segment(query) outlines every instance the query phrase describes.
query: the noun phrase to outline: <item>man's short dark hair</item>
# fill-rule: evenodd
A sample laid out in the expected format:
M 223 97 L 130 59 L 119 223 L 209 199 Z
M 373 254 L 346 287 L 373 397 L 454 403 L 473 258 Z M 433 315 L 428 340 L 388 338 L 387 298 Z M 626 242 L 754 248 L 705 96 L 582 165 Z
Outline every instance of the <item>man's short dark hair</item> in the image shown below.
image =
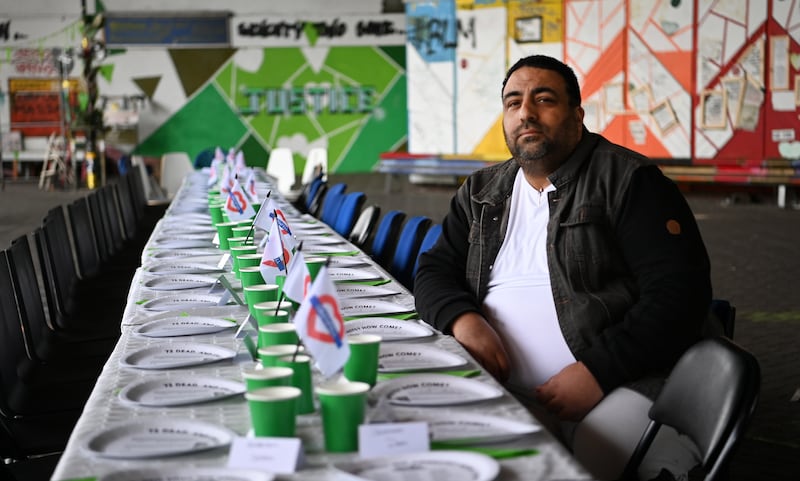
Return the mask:
M 518 60 L 507 72 L 502 84 L 501 95 L 510 76 L 518 69 L 524 67 L 530 67 L 551 70 L 556 72 L 564 79 L 567 93 L 569 97 L 570 105 L 576 107 L 581 105 L 581 96 L 579 84 L 573 70 L 568 66 L 562 62 L 554 58 L 543 55 L 532 55 Z

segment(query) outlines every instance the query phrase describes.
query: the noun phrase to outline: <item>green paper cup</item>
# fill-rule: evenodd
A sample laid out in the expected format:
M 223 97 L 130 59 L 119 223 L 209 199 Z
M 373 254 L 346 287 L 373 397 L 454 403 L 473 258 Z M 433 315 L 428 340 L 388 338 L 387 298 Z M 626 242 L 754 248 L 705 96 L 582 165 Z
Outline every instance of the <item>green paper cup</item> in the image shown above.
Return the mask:
M 255 307 L 255 305 L 260 303 L 277 300 L 279 287 L 275 284 L 255 284 L 243 287 L 245 299 L 249 309 L 252 315 L 257 318 L 257 313 Z
M 245 381 L 246 388 L 248 392 L 267 387 L 285 386 L 289 386 L 293 372 L 292 368 L 284 367 L 278 367 L 260 368 L 250 367 L 243 370 L 242 375 Z
M 240 271 L 240 278 L 243 288 L 259 284 L 265 284 L 264 280 L 261 274 L 259 266 L 256 266 L 244 268 L 240 266 L 239 273 Z
M 219 248 L 223 250 L 229 250 L 229 245 L 228 240 L 232 235 L 232 228 L 238 224 L 234 222 L 221 222 L 216 224 L 216 227 L 219 234 L 219 239 L 220 243 Z
M 214 203 L 209 205 L 209 211 L 211 216 L 212 224 L 216 225 L 223 222 L 223 217 L 222 210 L 225 204 L 218 203 Z
M 238 255 L 238 263 L 239 269 L 250 267 L 259 267 L 262 256 L 262 254 L 257 252 L 252 254 L 242 254 Z M 250 247 L 249 245 L 245 247 Z
M 239 272 L 239 256 L 247 254 L 252 254 L 256 253 L 256 247 L 252 245 L 240 245 L 238 246 L 230 245 L 230 238 L 229 240 L 229 245 L 231 254 L 232 266 L 234 274 L 237 279 L 240 277 Z
M 268 387 L 245 393 L 245 397 L 248 402 L 253 430 L 256 437 L 294 437 L 296 421 L 297 403 L 303 394 L 300 389 L 290 386 L 279 386 L 277 387 Z
M 291 381 L 291 385 L 301 390 L 302 394 L 297 405 L 298 410 L 296 414 L 306 414 L 313 413 L 315 410 L 313 399 L 311 365 L 311 360 L 309 356 L 305 355 L 299 355 L 295 356 L 289 355 L 277 358 L 277 366 L 282 367 L 289 367 L 293 369 L 294 373 Z
M 305 259 L 305 263 L 311 277 L 312 281 L 315 280 L 317 275 L 320 270 L 327 262 L 327 258 L 319 256 L 310 256 Z
M 278 366 L 278 359 L 285 356 L 292 357 L 297 352 L 301 353 L 297 355 L 298 359 L 305 351 L 302 345 L 298 347 L 296 344 L 281 344 L 277 345 L 265 346 L 258 349 L 259 358 L 263 367 L 273 367 Z M 287 368 L 292 366 L 283 366 Z
M 362 382 L 350 382 L 344 383 L 338 382 L 320 385 L 316 389 L 320 404 L 320 409 L 322 418 L 325 447 L 328 452 L 351 452 L 358 451 L 358 425 L 363 424 L 366 408 L 367 393 L 371 387 L 367 384 Z
M 345 337 L 350 349 L 350 355 L 344 366 L 344 375 L 350 381 L 367 383 L 370 387 L 376 384 L 381 337 L 377 335 L 367 334 L 358 334 Z
M 284 309 L 276 309 L 277 303 L 271 301 L 256 304 L 253 306 L 254 316 L 259 326 L 269 325 L 279 323 L 286 323 L 290 322 L 290 316 L 288 311 Z
M 261 325 L 259 328 L 259 347 L 264 347 L 272 345 L 286 344 L 291 345 L 296 345 L 299 340 L 294 324 L 287 322 L 272 323 L 274 324 Z
M 250 226 L 244 226 L 238 225 L 232 229 L 234 237 L 245 237 L 245 238 L 249 237 L 251 241 L 252 241 L 255 230 Z
M 255 247 L 254 243 L 254 239 L 252 237 L 238 236 L 232 236 L 228 238 L 229 247 L 237 246 L 250 245 Z

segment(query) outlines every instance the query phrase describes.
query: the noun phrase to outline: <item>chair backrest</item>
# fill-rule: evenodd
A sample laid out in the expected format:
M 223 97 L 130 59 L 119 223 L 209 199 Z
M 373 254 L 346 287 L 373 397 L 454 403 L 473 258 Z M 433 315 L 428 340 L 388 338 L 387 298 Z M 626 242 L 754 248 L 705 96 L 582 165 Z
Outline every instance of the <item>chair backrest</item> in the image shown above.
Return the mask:
M 327 182 L 322 182 L 317 188 L 312 197 L 309 197 L 307 205 L 307 212 L 313 216 L 319 218 L 321 214 L 321 209 L 323 204 L 329 188 Z
M 101 262 L 108 262 L 119 246 L 115 246 L 110 230 L 109 222 L 105 214 L 105 209 L 101 192 L 102 188 L 91 193 L 86 197 L 89 208 L 92 224 L 95 229 L 95 239 Z
M 719 319 L 722 325 L 724 334 L 728 338 L 733 339 L 735 325 L 736 309 L 728 300 L 722 299 L 712 299 L 710 307 L 711 312 Z
M 117 194 L 116 199 L 118 203 L 117 206 L 125 232 L 125 236 L 128 240 L 134 238 L 138 232 L 138 223 L 140 219 L 137 215 L 134 205 L 135 200 L 129 183 L 130 175 L 126 175 L 121 178 L 117 184 Z
M 162 155 L 161 159 L 160 176 L 160 185 L 166 192 L 168 197 L 172 198 L 175 194 L 188 173 L 194 170 L 191 159 L 186 152 L 170 152 Z
M 97 275 L 102 268 L 102 263 L 97 243 L 97 234 L 91 221 L 91 215 L 87 197 L 81 197 L 69 204 L 67 208 L 71 230 L 79 276 L 84 279 Z
M 404 212 L 396 210 L 391 210 L 384 215 L 379 224 L 370 249 L 370 254 L 375 261 L 385 268 L 388 268 L 390 260 L 392 259 L 402 224 L 406 217 Z
M 321 176 L 323 181 L 327 181 L 328 163 L 328 153 L 326 148 L 317 147 L 310 150 L 308 154 L 301 179 L 301 184 L 306 185 L 316 178 Z
M 292 151 L 288 148 L 282 147 L 273 149 L 270 153 L 268 162 L 266 168 L 266 173 L 275 178 L 277 184 L 277 188 L 280 193 L 285 194 L 290 192 L 296 181 L 296 175 Z
M 304 190 L 304 205 L 307 211 L 311 207 L 311 203 L 312 203 L 319 192 L 320 187 L 325 183 L 321 176 L 312 180 L 307 186 Z
M 363 192 L 352 192 L 344 195 L 341 201 L 332 227 L 337 233 L 346 238 L 352 230 L 357 218 L 366 199 L 366 194 Z
M 337 213 L 345 192 L 347 185 L 343 183 L 338 183 L 329 187 L 329 188 L 323 200 L 320 218 L 321 220 L 330 226 L 332 226 L 335 221 Z
M 649 412 L 651 420 L 625 469 L 623 479 L 635 479 L 637 470 L 660 426 L 667 425 L 690 438 L 696 445 L 701 456 L 706 480 L 712 480 L 717 478 L 744 432 L 755 409 L 760 389 L 760 367 L 754 355 L 724 337 L 705 339 L 691 347 L 678 361 Z
M 415 279 L 419 264 L 419 259 L 422 253 L 430 249 L 436 242 L 441 234 L 442 228 L 441 224 L 434 224 L 429 229 L 424 236 L 417 255 L 412 272 L 412 277 Z
M 352 228 L 348 237 L 349 241 L 361 249 L 364 250 L 368 243 L 372 234 L 376 227 L 381 210 L 378 205 L 374 204 L 363 208 L 358 218 Z
M 425 216 L 413 216 L 408 219 L 403 227 L 398 240 L 389 270 L 391 274 L 409 289 L 413 288 L 412 270 L 423 239 L 431 224 L 431 219 Z
M 20 315 L 17 309 L 16 299 L 11 276 L 10 266 L 6 251 L 0 251 L 0 413 L 5 416 L 11 416 L 10 407 L 7 403 L 6 398 L 13 388 L 14 383 L 19 382 L 19 364 L 25 361 L 28 357 L 26 346 L 24 339 Z
M 33 260 L 32 254 L 27 236 L 22 236 L 14 239 L 7 252 L 14 292 L 17 301 L 20 322 L 22 326 L 29 358 L 36 361 L 46 360 L 47 340 L 50 329 L 45 314 L 43 300 Z
M 147 170 L 147 167 L 142 157 L 134 155 L 132 158 L 132 170 L 138 173 L 137 177 L 140 183 L 145 203 L 151 198 L 151 190 L 152 192 L 151 180 Z
M 73 314 L 77 308 L 74 294 L 77 288 L 78 280 L 77 272 L 75 267 L 66 224 L 62 209 L 58 207 L 49 211 L 43 222 L 42 227 L 35 229 L 33 233 L 40 265 L 51 322 L 58 327 L 63 329 L 67 328 L 67 321 Z

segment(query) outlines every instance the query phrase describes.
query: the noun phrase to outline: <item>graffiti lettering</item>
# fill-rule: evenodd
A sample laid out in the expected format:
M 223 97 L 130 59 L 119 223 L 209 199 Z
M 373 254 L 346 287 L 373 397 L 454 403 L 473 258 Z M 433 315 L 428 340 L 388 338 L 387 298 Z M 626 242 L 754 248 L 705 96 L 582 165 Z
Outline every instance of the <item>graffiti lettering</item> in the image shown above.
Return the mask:
M 358 21 L 356 28 L 356 35 L 360 37 L 362 36 L 371 35 L 379 37 L 396 33 L 398 33 L 392 21 Z
M 455 32 L 450 33 L 450 39 L 447 32 L 451 32 L 451 20 L 426 17 L 409 17 L 409 40 L 416 49 L 430 55 L 442 50 L 455 49 L 458 45 L 459 38 L 470 41 L 472 48 L 476 47 L 475 17 L 470 18 L 464 26 L 460 19 L 456 21 Z
M 8 20 L 4 22 L 0 22 L 0 39 L 5 40 L 3 41 L 8 41 L 10 36 L 10 28 L 11 22 L 12 21 Z
M 40 49 L 23 49 L 14 50 L 11 63 L 17 73 L 27 76 L 58 76 L 58 71 L 53 60 L 53 55 L 52 50 L 48 49 L 38 50 Z
M 320 37 L 335 38 L 344 36 L 347 30 L 347 25 L 343 23 L 337 18 L 329 24 L 325 22 L 314 22 L 310 24 L 316 29 L 317 33 Z
M 359 86 L 357 87 L 327 88 L 316 87 L 310 88 L 297 87 L 286 89 L 273 88 L 259 89 L 252 88 L 243 90 L 247 101 L 247 106 L 240 107 L 239 112 L 244 115 L 252 115 L 262 111 L 270 115 L 300 115 L 308 113 L 319 114 L 323 113 L 336 114 L 369 113 L 374 109 L 375 88 L 370 86 Z
M 282 21 L 274 23 L 269 23 L 266 19 L 260 22 L 240 23 L 237 27 L 239 34 L 243 36 L 256 37 L 276 37 L 289 38 L 293 35 L 294 39 L 298 40 L 302 34 L 305 22 L 299 21 L 291 23 Z

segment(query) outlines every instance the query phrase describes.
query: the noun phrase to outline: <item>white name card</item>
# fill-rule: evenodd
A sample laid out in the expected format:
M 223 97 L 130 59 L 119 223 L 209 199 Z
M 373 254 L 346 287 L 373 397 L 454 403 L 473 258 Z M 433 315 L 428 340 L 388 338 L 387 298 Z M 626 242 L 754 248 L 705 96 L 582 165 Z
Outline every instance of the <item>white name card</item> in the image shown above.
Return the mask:
M 430 450 L 428 427 L 426 422 L 409 422 L 405 423 L 387 423 L 365 424 L 359 426 L 359 455 L 363 458 L 367 458 L 408 453 L 426 452 Z
M 228 467 L 254 469 L 280 474 L 293 474 L 303 463 L 302 441 L 298 438 L 260 437 L 256 438 L 236 437 L 232 442 L 229 454 Z

